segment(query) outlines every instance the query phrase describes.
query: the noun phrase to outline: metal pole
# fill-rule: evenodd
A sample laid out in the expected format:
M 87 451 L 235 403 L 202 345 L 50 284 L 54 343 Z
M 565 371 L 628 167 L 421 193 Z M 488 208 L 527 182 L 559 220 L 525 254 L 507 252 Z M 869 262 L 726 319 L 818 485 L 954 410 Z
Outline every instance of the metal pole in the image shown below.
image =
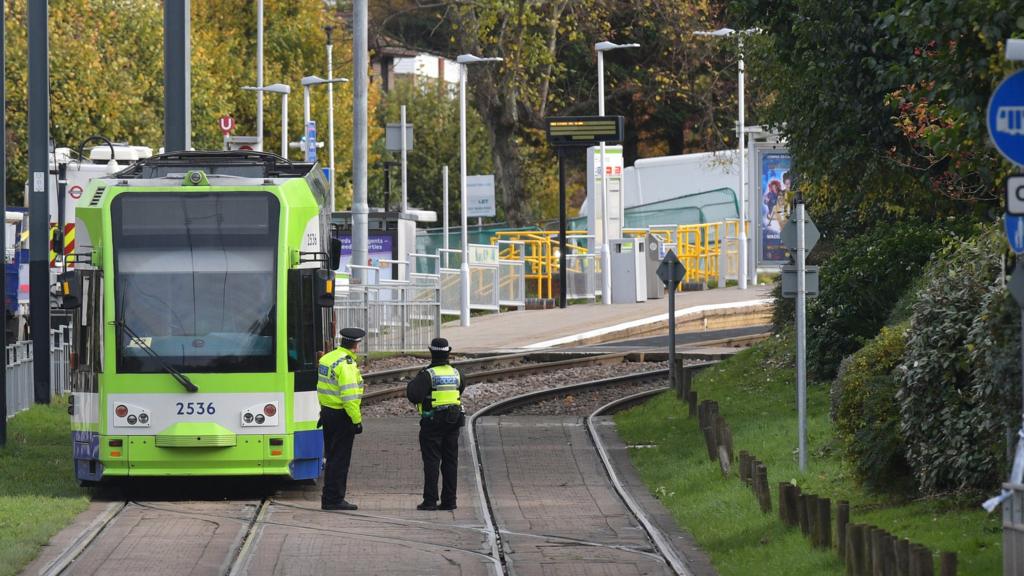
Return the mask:
M 288 93 L 282 93 L 281 131 L 281 157 L 288 159 L 288 138 L 287 134 L 288 128 L 287 118 L 288 114 Z
M 368 0 L 353 0 L 353 109 L 353 172 L 352 227 L 352 262 L 364 266 L 368 259 L 368 208 L 367 195 L 368 121 L 367 111 L 368 101 L 368 23 Z M 367 275 L 361 267 L 354 270 L 356 279 L 363 283 Z
M 798 191 L 796 204 L 797 218 L 797 299 L 796 305 L 797 325 L 797 384 L 799 455 L 799 467 L 801 471 L 805 471 L 807 467 L 807 448 L 806 444 L 807 428 L 806 402 L 807 398 L 806 385 L 806 320 L 805 247 L 805 208 L 802 196 Z
M 256 84 L 258 88 L 262 88 L 264 78 L 263 74 L 264 70 L 263 39 L 264 34 L 263 17 L 264 0 L 257 0 L 257 50 L 256 54 L 257 66 Z M 263 122 L 264 108 L 264 93 L 260 90 L 256 90 L 256 122 L 257 150 L 263 151 L 264 126 Z
M 326 51 L 327 59 L 328 101 L 328 135 L 329 157 L 329 184 L 330 196 L 329 207 L 331 214 L 336 210 L 335 201 L 335 171 L 334 116 L 333 93 L 333 49 L 331 35 L 333 27 L 327 26 L 325 29 L 327 38 Z
M 448 166 L 444 165 L 442 169 L 443 205 L 443 213 L 442 217 L 443 221 L 443 259 L 440 263 L 444 268 L 448 268 L 449 232 L 449 173 Z
M 186 151 L 191 148 L 191 108 L 190 85 L 190 0 L 180 0 L 176 2 L 164 2 L 164 85 L 165 89 L 164 132 L 165 152 Z
M 567 288 L 566 281 L 567 259 L 566 236 L 566 212 L 565 167 L 563 148 L 558 148 L 559 178 L 559 279 L 560 299 L 559 308 L 566 308 L 567 304 Z
M 460 305 L 461 326 L 470 326 L 470 273 L 468 261 L 468 232 L 466 199 L 467 195 L 466 120 L 466 87 L 468 68 L 466 64 L 461 64 L 460 71 L 459 96 L 460 142 L 460 194 L 462 254 L 460 270 Z
M 310 86 L 308 85 L 303 86 L 303 130 L 304 136 L 307 129 L 306 127 L 309 123 L 311 114 L 310 111 Z M 308 147 L 310 143 L 306 142 L 306 146 Z
M 608 201 L 607 176 L 605 166 L 606 156 L 605 142 L 600 142 L 600 151 L 601 197 L 601 253 L 602 285 L 602 302 L 607 305 L 612 304 L 611 291 L 610 251 L 609 236 Z M 604 116 L 605 112 L 604 95 L 604 64 L 603 51 L 597 50 L 598 76 L 598 98 L 599 116 Z
M 402 194 L 401 213 L 406 214 L 408 210 L 407 183 L 407 145 L 406 122 L 406 105 L 400 106 L 401 152 L 401 176 Z
M 745 118 L 744 89 L 745 73 L 743 54 L 743 44 L 742 33 L 738 33 L 739 46 L 738 81 L 738 134 L 739 176 L 740 198 L 739 257 L 738 285 L 741 290 L 747 289 L 748 258 L 747 215 L 747 205 L 745 141 Z
M 33 373 L 35 401 L 39 403 L 50 403 L 49 320 L 48 212 L 49 164 L 49 90 L 47 1 L 35 1 L 28 4 L 28 63 L 29 67 L 28 110 L 30 197 L 30 302 L 31 332 L 34 352 Z
M 8 385 L 6 377 L 7 369 L 6 310 L 3 310 L 3 320 L 0 324 L 0 352 L 5 356 L 5 364 L 4 369 L 0 371 L 0 426 L 0 447 L 5 446 L 7 434 L 6 428 L 7 416 L 7 393 Z M 5 102 L 5 36 L 4 32 L 5 22 L 4 10 L 0 9 L 0 102 Z M 0 146 L 0 208 L 6 215 L 6 153 L 5 146 Z M 4 272 L 0 274 L 0 294 L 6 295 L 6 219 L 5 217 L 4 230 Z M 6 134 L 6 106 L 0 106 L 0 134 Z
M 674 282 L 670 282 L 668 293 L 668 312 L 669 334 L 669 356 L 670 386 L 675 390 L 677 385 L 676 346 L 675 298 L 677 286 Z M 677 265 L 675 259 L 670 259 L 669 266 L 670 279 L 675 279 L 675 266 Z

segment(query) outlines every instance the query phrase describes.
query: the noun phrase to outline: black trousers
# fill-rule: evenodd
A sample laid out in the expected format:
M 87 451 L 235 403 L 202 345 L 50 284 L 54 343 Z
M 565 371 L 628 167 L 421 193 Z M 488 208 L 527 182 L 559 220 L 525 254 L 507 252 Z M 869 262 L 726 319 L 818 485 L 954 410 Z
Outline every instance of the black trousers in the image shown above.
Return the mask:
M 350 463 L 355 432 L 353 423 L 347 413 L 341 409 L 334 409 L 321 406 L 321 416 L 324 438 L 324 450 L 326 458 L 322 496 L 322 504 L 336 504 L 345 499 L 347 487 L 347 479 Z
M 423 501 L 429 503 L 438 503 L 438 472 L 442 477 L 442 486 L 440 501 L 442 506 L 456 506 L 458 459 L 458 446 L 460 431 L 460 422 L 449 423 L 441 416 L 421 419 L 419 437 L 424 473 Z

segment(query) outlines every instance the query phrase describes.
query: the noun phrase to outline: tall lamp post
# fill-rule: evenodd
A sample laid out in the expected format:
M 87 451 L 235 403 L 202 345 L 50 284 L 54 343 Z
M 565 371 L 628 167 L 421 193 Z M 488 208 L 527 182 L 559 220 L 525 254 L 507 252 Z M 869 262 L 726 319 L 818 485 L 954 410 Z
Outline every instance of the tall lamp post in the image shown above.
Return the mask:
M 743 35 L 761 32 L 757 27 L 739 31 L 729 28 L 721 28 L 714 31 L 696 31 L 695 35 L 702 36 L 723 37 L 737 35 L 739 51 L 738 70 L 738 152 L 740 164 L 740 176 L 739 180 L 740 194 L 739 258 L 738 285 L 740 289 L 747 290 L 748 265 L 747 210 L 747 186 L 745 136 L 745 121 L 744 86 L 745 72 L 743 54 Z
M 480 57 L 470 54 L 462 54 L 457 57 L 456 61 L 460 66 L 459 97 L 460 141 L 460 189 L 462 254 L 460 272 L 461 281 L 460 300 L 460 326 L 470 326 L 470 277 L 468 259 L 468 220 L 466 203 L 467 191 L 467 167 L 466 108 L 466 89 L 468 65 L 483 62 L 496 62 L 504 60 L 499 57 Z
M 329 80 L 315 75 L 306 76 L 301 79 L 301 84 L 303 88 L 303 109 L 304 129 L 309 123 L 311 118 L 310 105 L 310 91 L 312 87 L 327 84 L 329 87 L 337 83 L 345 83 L 349 80 L 343 77 L 333 78 Z M 330 134 L 329 145 L 333 144 L 333 117 L 329 127 Z M 331 210 L 333 213 L 333 186 L 330 186 L 331 194 Z M 305 142 L 306 147 L 316 146 L 316 142 Z M 333 184 L 333 164 L 331 167 L 331 184 Z
M 287 85 L 279 83 L 275 83 L 267 86 L 243 86 L 242 89 L 249 91 L 266 92 L 280 94 L 282 98 L 282 114 L 281 121 L 282 125 L 281 146 L 281 157 L 288 159 L 288 153 L 287 123 L 288 109 L 287 104 L 289 95 L 291 91 L 291 87 Z
M 602 218 L 601 223 L 602 229 L 601 236 L 602 240 L 601 251 L 602 287 L 602 301 L 607 305 L 612 304 L 611 291 L 608 198 L 605 143 L 601 141 L 600 146 L 600 155 L 599 162 L 601 178 L 601 208 Z M 604 52 L 619 49 L 640 47 L 638 43 L 624 44 L 620 45 L 609 41 L 603 41 L 595 44 L 594 48 L 597 54 L 598 92 L 598 115 L 603 117 L 605 113 L 604 92 Z

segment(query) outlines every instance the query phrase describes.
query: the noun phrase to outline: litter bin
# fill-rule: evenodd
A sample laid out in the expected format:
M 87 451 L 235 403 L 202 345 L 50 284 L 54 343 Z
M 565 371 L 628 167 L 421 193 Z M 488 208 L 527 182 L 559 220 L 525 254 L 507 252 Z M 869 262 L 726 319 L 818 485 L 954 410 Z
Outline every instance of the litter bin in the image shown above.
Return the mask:
M 644 302 L 647 298 L 646 278 L 646 242 L 642 239 L 636 238 L 610 239 L 610 261 L 612 304 L 618 304 Z

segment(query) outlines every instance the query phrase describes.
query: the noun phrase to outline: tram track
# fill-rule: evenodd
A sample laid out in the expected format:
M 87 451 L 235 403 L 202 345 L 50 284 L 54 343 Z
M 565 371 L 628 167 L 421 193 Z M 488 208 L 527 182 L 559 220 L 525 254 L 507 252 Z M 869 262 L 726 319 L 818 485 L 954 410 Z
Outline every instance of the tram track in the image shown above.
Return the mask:
M 481 418 L 507 414 L 523 407 L 557 398 L 626 385 L 634 387 L 664 382 L 669 378 L 669 370 L 661 369 L 534 391 L 497 401 L 473 413 L 468 419 L 467 433 L 485 526 L 491 533 L 490 538 L 492 553 L 501 567 L 503 576 L 514 574 L 502 542 L 503 536 L 539 537 L 553 541 L 568 541 L 576 545 L 608 548 L 634 554 L 651 555 L 647 551 L 631 547 L 550 535 L 525 534 L 500 528 L 496 515 L 494 501 L 488 488 L 481 447 L 477 432 L 477 426 Z M 661 386 L 606 402 L 585 417 L 588 435 L 614 489 L 623 503 L 645 532 L 653 550 L 671 571 L 678 576 L 692 576 L 685 559 L 681 557 L 669 539 L 632 496 L 617 474 L 607 448 L 596 428 L 596 418 L 640 402 L 669 388 Z

